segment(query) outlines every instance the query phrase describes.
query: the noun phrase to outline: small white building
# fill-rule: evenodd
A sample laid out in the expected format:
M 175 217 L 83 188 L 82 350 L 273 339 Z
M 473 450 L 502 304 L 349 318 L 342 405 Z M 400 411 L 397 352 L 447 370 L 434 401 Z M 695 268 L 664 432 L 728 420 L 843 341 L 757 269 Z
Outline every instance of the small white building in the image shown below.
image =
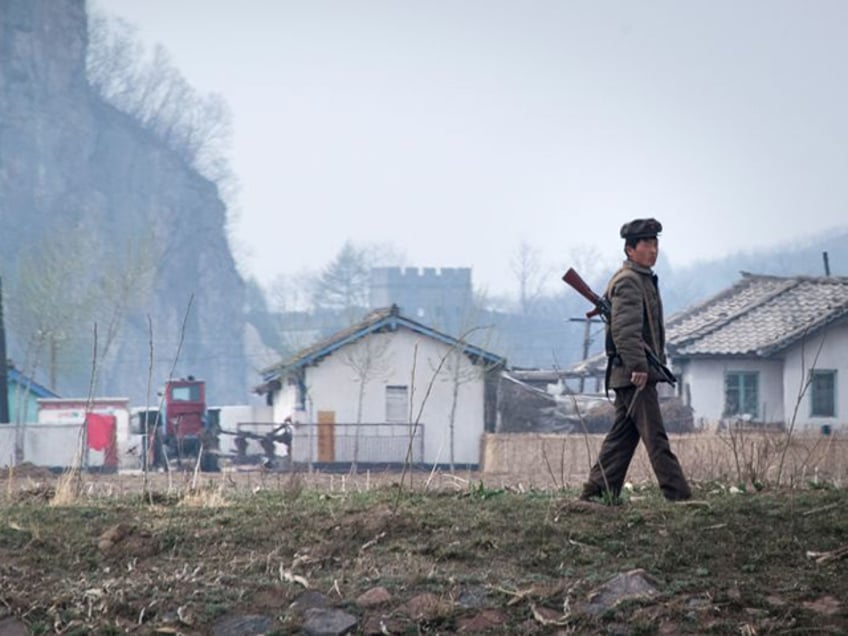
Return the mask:
M 672 365 L 680 380 L 678 389 L 683 400 L 693 408 L 696 417 L 709 421 L 741 419 L 764 423 L 778 423 L 799 430 L 831 431 L 842 428 L 848 432 L 848 277 L 779 277 L 743 273 L 741 280 L 730 288 L 701 303 L 671 317 L 666 325 L 668 351 Z
M 130 428 L 130 414 L 129 399 L 120 397 L 105 397 L 101 398 L 44 398 L 38 400 L 38 414 L 37 423 L 27 425 L 25 430 L 24 459 L 40 466 L 65 467 L 80 465 L 84 467 L 116 471 L 120 468 L 137 467 L 140 447 L 137 439 L 133 438 Z M 127 452 L 134 448 L 133 454 Z
M 293 357 L 263 371 L 263 382 L 255 391 L 267 396 L 275 422 L 293 420 L 292 460 L 299 463 L 377 465 L 405 464 L 478 466 L 481 459 L 481 439 L 483 432 L 495 432 L 497 421 L 497 385 L 506 359 L 402 316 L 397 306 L 372 312 L 361 322 L 297 353 Z

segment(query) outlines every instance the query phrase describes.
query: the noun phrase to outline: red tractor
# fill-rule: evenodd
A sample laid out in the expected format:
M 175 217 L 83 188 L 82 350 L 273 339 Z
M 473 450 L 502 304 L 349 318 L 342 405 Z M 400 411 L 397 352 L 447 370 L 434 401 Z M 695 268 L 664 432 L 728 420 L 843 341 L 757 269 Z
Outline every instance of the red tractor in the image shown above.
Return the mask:
M 174 464 L 181 468 L 187 461 L 190 467 L 194 467 L 200 455 L 200 469 L 206 471 L 217 471 L 218 430 L 208 419 L 205 391 L 205 382 L 188 375 L 187 378 L 166 381 L 160 411 L 148 411 L 145 416 L 148 435 L 151 443 L 153 466 L 167 468 Z

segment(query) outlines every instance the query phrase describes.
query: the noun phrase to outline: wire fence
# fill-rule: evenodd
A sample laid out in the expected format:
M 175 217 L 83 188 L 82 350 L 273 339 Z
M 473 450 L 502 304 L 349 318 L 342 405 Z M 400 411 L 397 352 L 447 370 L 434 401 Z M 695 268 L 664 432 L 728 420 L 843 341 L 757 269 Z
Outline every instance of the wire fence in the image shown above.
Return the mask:
M 316 423 L 316 424 L 295 424 L 292 442 L 292 460 L 298 463 L 389 465 L 409 463 L 415 464 L 424 462 L 424 423 L 415 425 L 395 423 Z

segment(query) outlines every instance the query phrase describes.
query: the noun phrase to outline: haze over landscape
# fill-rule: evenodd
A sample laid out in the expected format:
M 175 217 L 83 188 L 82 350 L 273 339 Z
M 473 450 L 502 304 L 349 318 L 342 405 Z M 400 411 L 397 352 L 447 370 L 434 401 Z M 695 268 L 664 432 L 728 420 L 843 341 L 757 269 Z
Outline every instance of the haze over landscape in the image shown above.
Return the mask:
M 234 129 L 231 165 L 240 185 L 234 235 L 242 269 L 266 285 L 277 276 L 322 267 L 346 241 L 389 243 L 402 253 L 408 266 L 473 266 L 475 285 L 498 293 L 513 285 L 508 262 L 521 240 L 538 248 L 543 259 L 554 268 L 568 264 L 574 250 L 592 247 L 613 263 L 620 257 L 619 226 L 634 216 L 655 216 L 664 223 L 663 250 L 673 267 L 744 250 L 797 242 L 844 226 L 848 182 L 843 177 L 848 159 L 848 78 L 843 61 L 848 53 L 848 5 L 842 2 L 601 2 L 465 0 L 461 2 L 317 1 L 306 2 L 183 0 L 100 0 L 92 6 L 135 25 L 145 45 L 163 44 L 181 73 L 201 92 L 219 92 L 231 107 Z

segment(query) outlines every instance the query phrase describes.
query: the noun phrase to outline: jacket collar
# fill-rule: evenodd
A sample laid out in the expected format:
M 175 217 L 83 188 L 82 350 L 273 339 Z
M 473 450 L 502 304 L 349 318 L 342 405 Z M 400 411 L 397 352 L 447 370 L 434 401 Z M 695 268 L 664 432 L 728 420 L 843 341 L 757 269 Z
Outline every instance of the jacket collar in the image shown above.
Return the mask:
M 653 276 L 654 274 L 653 270 L 649 268 L 644 267 L 635 263 L 628 259 L 623 262 L 622 268 L 630 269 L 638 273 Z

